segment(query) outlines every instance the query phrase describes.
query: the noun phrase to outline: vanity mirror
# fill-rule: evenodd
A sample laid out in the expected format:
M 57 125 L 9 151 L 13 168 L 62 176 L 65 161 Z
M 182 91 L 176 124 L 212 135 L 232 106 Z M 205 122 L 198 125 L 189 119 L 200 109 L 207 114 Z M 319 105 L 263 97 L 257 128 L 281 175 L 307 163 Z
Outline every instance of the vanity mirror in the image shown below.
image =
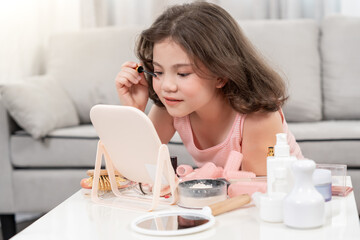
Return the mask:
M 161 189 L 167 186 L 169 186 L 172 197 L 170 201 L 165 202 L 169 204 L 175 204 L 177 199 L 176 186 L 177 178 L 171 165 L 170 157 L 167 145 L 162 144 L 152 123 L 145 113 L 133 107 L 108 105 L 96 105 L 91 109 L 90 114 L 91 121 L 100 139 L 98 144 L 95 164 L 93 185 L 91 195 L 92 200 L 97 203 L 103 204 L 107 204 L 98 197 L 98 193 L 99 175 L 103 158 L 109 176 L 112 192 L 121 199 L 142 202 L 147 201 L 147 199 L 127 195 L 120 192 L 116 186 L 114 171 L 116 170 L 129 180 L 146 185 L 152 186 L 152 198 L 148 199 L 149 203 L 144 209 L 144 204 L 140 204 L 136 208 L 150 211 L 155 209 L 159 202 Z M 127 206 L 125 202 L 122 204 L 118 204 L 114 207 L 134 208 Z

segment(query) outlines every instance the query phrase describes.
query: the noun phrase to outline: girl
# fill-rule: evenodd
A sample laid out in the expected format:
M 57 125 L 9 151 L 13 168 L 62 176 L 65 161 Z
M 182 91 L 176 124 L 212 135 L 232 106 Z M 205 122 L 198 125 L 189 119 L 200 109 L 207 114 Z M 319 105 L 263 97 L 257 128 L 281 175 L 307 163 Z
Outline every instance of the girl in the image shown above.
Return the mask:
M 293 136 L 288 130 L 281 108 L 286 99 L 285 86 L 280 76 L 261 59 L 238 26 L 236 21 L 221 7 L 205 2 L 187 4 L 174 6 L 168 9 L 155 21 L 151 27 L 141 33 L 137 47 L 137 54 L 144 68 L 155 73 L 156 77 L 136 72 L 137 62 L 125 62 L 116 78 L 116 85 L 119 97 L 123 104 L 144 110 L 149 97 L 155 102 L 148 115 L 153 123 L 162 142 L 167 144 L 177 130 L 184 144 L 199 168 L 207 162 L 212 162 L 223 168 L 231 152 L 235 151 L 242 154 L 241 170 L 250 171 L 258 175 L 266 175 L 266 159 L 268 146 L 274 146 L 276 139 L 276 133 L 287 132 L 292 155 L 302 158 L 301 151 Z

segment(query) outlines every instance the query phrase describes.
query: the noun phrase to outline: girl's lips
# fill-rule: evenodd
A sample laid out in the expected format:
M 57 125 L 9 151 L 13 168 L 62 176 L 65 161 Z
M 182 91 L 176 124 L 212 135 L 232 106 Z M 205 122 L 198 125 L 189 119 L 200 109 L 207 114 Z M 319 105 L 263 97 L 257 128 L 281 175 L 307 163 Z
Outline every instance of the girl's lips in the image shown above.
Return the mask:
M 173 99 L 175 98 L 164 98 L 165 101 L 167 105 L 172 106 L 173 106 L 183 101 L 184 100 Z

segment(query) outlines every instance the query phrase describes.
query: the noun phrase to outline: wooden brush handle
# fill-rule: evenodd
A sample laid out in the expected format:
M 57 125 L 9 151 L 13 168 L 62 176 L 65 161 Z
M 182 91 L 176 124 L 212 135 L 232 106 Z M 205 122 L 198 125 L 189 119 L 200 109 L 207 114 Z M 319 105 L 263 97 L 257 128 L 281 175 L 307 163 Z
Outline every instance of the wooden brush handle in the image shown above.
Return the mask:
M 240 195 L 211 205 L 209 205 L 209 207 L 212 211 L 212 215 L 215 216 L 241 207 L 246 204 L 250 203 L 251 199 L 249 195 L 245 194 L 244 195 Z
M 100 176 L 107 176 L 108 174 L 107 170 L 105 169 L 101 169 L 100 172 Z M 94 170 L 87 170 L 87 175 L 91 177 L 94 175 Z M 115 175 L 118 176 L 122 177 L 122 176 L 119 172 L 115 170 Z

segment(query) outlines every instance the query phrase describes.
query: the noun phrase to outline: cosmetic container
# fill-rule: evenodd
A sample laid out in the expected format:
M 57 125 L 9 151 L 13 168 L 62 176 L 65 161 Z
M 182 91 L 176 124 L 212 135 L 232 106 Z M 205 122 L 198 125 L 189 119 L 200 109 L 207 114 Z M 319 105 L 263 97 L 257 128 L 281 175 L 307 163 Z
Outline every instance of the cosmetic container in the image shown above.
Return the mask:
M 285 198 L 286 194 L 286 193 L 279 192 L 275 192 L 270 195 L 264 194 L 260 196 L 259 197 L 259 201 L 258 199 L 259 207 L 259 211 L 260 217 L 263 221 L 275 223 L 283 222 L 283 199 Z
M 329 170 L 331 171 L 332 185 L 332 195 L 335 196 L 345 196 L 349 193 L 347 192 L 348 188 L 346 183 L 347 169 L 347 165 L 339 164 L 321 164 L 321 163 L 316 165 L 316 169 L 324 169 Z
M 287 193 L 289 192 L 287 178 L 286 180 L 287 175 L 287 171 L 286 168 L 282 167 L 275 169 L 275 179 L 273 185 L 273 192 L 277 192 Z
M 331 171 L 326 169 L 315 169 L 315 170 L 312 177 L 315 188 L 324 198 L 325 202 L 330 201 L 332 197 L 332 180 Z
M 307 160 L 299 160 L 291 164 L 295 179 L 295 183 L 293 188 L 289 194 L 285 198 L 283 202 L 283 210 L 284 224 L 289 227 L 305 229 L 319 227 L 323 225 L 325 221 L 325 202 L 323 196 L 315 189 L 312 178 L 315 168 L 315 162 L 312 160 L 305 159 Z
M 186 208 L 202 208 L 211 204 L 222 201 L 227 199 L 227 184 L 225 181 L 216 179 L 201 179 L 197 180 L 193 180 L 180 182 L 178 186 L 179 199 L 178 206 Z
M 267 191 L 270 196 L 274 191 L 273 187 L 275 180 L 276 169 L 285 168 L 286 181 L 288 185 L 288 189 L 291 189 L 294 181 L 293 176 L 291 169 L 291 165 L 297 160 L 295 156 L 290 156 L 290 147 L 287 141 L 287 134 L 283 133 L 277 133 L 276 136 L 276 144 L 274 147 L 274 156 L 267 156 Z M 271 154 L 271 149 L 269 151 Z
M 281 167 L 281 162 L 275 159 L 274 154 L 273 147 L 268 147 L 267 166 L 267 193 L 269 194 L 273 192 L 273 183 L 275 178 L 274 175 L 274 169 L 277 167 Z

